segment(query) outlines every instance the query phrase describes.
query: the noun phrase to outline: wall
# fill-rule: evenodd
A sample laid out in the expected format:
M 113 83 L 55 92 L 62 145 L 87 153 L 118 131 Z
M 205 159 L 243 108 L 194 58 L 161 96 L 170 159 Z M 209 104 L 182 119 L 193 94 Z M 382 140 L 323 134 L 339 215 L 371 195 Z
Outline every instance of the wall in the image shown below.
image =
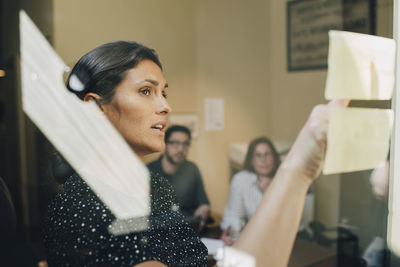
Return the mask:
M 291 72 L 287 71 L 286 12 L 286 1 L 276 0 L 271 1 L 270 19 L 269 21 L 271 29 L 271 63 L 271 100 L 271 123 L 273 132 L 272 137 L 277 140 L 284 140 L 293 141 L 302 127 L 313 107 L 320 103 L 325 103 L 324 93 L 326 74 L 326 70 L 315 70 Z M 328 177 L 320 177 L 314 185 L 315 193 L 315 218 L 327 225 L 333 225 L 337 222 L 339 211 L 339 179 L 337 175 L 332 175 Z
M 194 15 L 194 1 L 176 0 L 167 1 L 157 0 L 119 0 L 115 1 L 101 0 L 87 0 L 83 1 L 75 0 L 68 1 L 54 0 L 54 21 L 55 49 L 70 67 L 85 53 L 97 46 L 106 42 L 121 40 L 135 40 L 153 48 L 159 53 L 170 88 L 169 93 L 169 101 L 175 112 L 186 111 L 195 111 L 195 106 L 193 106 L 192 95 L 195 85 L 194 77 L 195 67 L 195 36 L 193 19 Z
M 226 204 L 229 187 L 230 173 L 228 155 L 229 144 L 233 142 L 245 142 L 261 135 L 270 136 L 272 129 L 270 123 L 270 105 L 269 68 L 270 64 L 269 45 L 271 37 L 268 24 L 269 2 L 261 0 L 254 1 L 226 0 L 221 1 L 204 0 L 196 2 L 196 22 L 197 93 L 197 106 L 202 119 L 198 143 L 201 148 L 197 152 L 197 159 L 206 180 L 206 189 L 213 202 L 213 210 L 221 215 Z M 205 132 L 204 127 L 204 98 L 217 97 L 224 98 L 225 104 L 225 130 L 216 132 Z

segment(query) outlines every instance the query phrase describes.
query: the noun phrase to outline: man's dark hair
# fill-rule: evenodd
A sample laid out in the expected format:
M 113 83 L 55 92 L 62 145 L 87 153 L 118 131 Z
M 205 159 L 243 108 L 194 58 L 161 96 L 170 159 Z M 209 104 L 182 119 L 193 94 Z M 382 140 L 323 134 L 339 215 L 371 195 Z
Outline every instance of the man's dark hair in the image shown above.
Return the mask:
M 175 132 L 181 132 L 186 133 L 189 138 L 189 142 L 191 139 L 191 133 L 189 129 L 187 127 L 179 125 L 173 125 L 168 128 L 165 133 L 165 143 L 167 143 L 171 134 Z

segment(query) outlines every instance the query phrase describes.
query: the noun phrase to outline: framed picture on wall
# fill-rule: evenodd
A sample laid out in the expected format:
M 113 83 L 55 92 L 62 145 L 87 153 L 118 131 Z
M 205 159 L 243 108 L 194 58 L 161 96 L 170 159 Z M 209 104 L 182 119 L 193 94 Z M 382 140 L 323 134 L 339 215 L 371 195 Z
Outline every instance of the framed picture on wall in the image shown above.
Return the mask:
M 329 30 L 340 30 L 370 34 L 375 34 L 375 28 L 376 0 L 296 0 L 287 2 L 287 53 L 288 71 L 292 71 L 316 69 L 327 69 L 327 61 L 329 40 L 328 33 Z

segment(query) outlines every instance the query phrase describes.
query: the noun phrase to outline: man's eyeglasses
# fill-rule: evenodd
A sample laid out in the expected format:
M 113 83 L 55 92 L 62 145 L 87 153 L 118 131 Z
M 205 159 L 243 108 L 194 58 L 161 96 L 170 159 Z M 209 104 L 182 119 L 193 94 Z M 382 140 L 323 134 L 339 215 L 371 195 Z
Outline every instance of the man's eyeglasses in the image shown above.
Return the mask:
M 188 142 L 181 142 L 173 140 L 169 141 L 167 141 L 167 145 L 168 144 L 176 148 L 180 146 L 184 146 L 182 147 L 186 148 L 190 146 L 190 142 L 186 141 Z

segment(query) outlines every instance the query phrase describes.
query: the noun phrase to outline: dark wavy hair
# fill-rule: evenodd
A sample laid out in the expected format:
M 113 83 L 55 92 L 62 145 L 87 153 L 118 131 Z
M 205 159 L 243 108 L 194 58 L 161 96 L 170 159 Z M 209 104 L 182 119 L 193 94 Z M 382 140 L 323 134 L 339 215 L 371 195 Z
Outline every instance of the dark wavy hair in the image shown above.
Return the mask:
M 269 175 L 272 179 L 275 175 L 277 170 L 278 169 L 281 162 L 279 155 L 276 149 L 271 140 L 266 137 L 259 137 L 253 140 L 250 142 L 247 153 L 245 159 L 243 169 L 247 170 L 251 172 L 255 172 L 252 162 L 255 148 L 260 144 L 263 143 L 267 144 L 270 148 L 273 155 L 274 161 L 273 168 L 270 173 Z
M 186 127 L 181 125 L 172 125 L 166 130 L 164 139 L 165 141 L 165 143 L 167 143 L 172 133 L 177 132 L 182 132 L 186 134 L 188 137 L 190 142 L 191 140 L 191 133 L 189 129 L 189 128 Z
M 101 103 L 109 103 L 112 99 L 115 93 L 115 87 L 124 80 L 127 70 L 134 68 L 141 60 L 151 60 L 162 69 L 161 63 L 155 50 L 149 48 L 137 42 L 123 41 L 117 41 L 104 44 L 95 48 L 83 56 L 76 64 L 73 68 L 66 82 L 67 88 L 78 96 L 82 100 L 87 93 L 95 93 L 102 97 Z

